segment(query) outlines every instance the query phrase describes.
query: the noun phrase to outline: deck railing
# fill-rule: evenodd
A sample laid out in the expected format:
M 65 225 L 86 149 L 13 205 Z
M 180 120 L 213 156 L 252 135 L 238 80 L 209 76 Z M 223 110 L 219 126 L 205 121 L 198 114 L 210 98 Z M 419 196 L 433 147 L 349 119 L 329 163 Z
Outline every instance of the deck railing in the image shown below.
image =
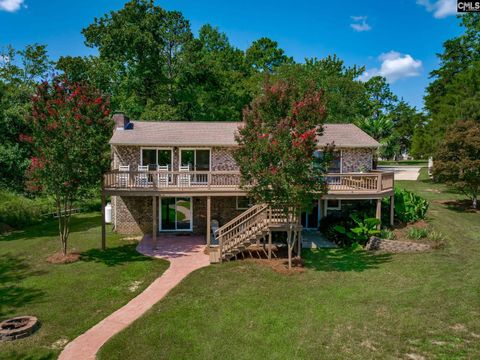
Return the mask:
M 236 171 L 125 171 L 109 171 L 104 176 L 104 188 L 108 190 L 165 190 L 169 189 L 174 190 L 190 190 L 195 189 L 216 190 L 220 189 L 235 190 L 240 188 L 240 173 Z M 372 171 L 367 173 L 331 173 L 325 175 L 325 179 L 328 185 L 329 192 L 334 193 L 378 193 L 394 189 L 394 173 L 390 172 Z

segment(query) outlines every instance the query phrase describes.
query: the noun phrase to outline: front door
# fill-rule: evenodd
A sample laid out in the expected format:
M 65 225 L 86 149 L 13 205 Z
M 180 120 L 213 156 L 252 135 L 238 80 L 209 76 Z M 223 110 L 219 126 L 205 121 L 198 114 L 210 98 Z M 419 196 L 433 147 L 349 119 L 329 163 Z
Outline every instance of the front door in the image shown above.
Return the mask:
M 161 231 L 192 231 L 192 215 L 193 210 L 192 205 L 192 197 L 162 197 L 160 203 L 160 208 L 159 215 L 160 219 L 159 224 Z
M 319 202 L 315 200 L 314 205 L 310 211 L 308 212 L 303 212 L 301 216 L 301 223 L 304 229 L 317 229 L 319 225 L 319 205 L 318 207 Z

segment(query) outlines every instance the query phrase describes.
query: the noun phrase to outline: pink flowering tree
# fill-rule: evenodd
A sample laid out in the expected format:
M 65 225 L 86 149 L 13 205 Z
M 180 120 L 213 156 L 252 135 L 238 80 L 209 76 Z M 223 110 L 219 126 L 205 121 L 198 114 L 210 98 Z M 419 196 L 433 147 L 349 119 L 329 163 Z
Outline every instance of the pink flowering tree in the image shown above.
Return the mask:
M 322 91 L 312 91 L 302 96 L 293 85 L 283 82 L 277 82 L 273 84 L 265 84 L 261 95 L 252 102 L 251 106 L 245 109 L 243 114 L 244 126 L 239 129 L 237 140 L 239 147 L 234 156 L 240 168 L 242 179 L 242 184 L 256 202 L 265 203 L 284 212 L 289 226 L 287 238 L 289 262 L 291 268 L 292 251 L 298 238 L 295 233 L 302 212 L 310 209 L 314 203 L 326 190 L 324 177 L 327 162 L 331 156 L 325 156 L 321 159 L 313 155 L 316 149 L 316 138 L 322 135 L 322 127 L 326 113 Z M 326 154 L 331 154 L 331 149 L 326 149 Z
M 59 221 L 59 234 L 63 256 L 67 254 L 67 243 L 69 235 L 71 210 L 74 202 L 80 199 L 90 190 L 99 185 L 103 173 L 109 166 L 109 151 L 108 140 L 112 133 L 113 123 L 110 118 L 109 99 L 101 94 L 99 90 L 87 84 L 71 83 L 57 77 L 51 82 L 45 82 L 39 85 L 32 99 L 31 136 L 22 135 L 21 140 L 31 143 L 34 156 L 31 160 L 31 165 L 27 172 L 29 188 L 54 197 Z

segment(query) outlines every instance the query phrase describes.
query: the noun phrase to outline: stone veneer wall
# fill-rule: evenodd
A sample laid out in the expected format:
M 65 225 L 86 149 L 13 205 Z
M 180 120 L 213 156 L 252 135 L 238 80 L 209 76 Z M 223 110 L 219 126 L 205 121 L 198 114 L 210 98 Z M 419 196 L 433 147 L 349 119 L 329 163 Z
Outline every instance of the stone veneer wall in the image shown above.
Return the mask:
M 151 233 L 153 221 L 152 216 L 152 197 L 146 197 L 114 196 L 112 199 L 112 214 L 116 232 L 124 234 L 136 234 L 143 233 L 141 234 Z
M 112 149 L 113 157 L 112 168 L 117 170 L 119 165 L 130 165 L 130 169 L 133 171 L 137 170 L 138 165 L 140 165 L 140 151 L 141 147 L 137 146 L 113 146 Z M 211 150 L 211 167 L 212 171 L 231 171 L 238 170 L 238 167 L 233 157 L 231 148 L 223 147 L 213 147 Z M 179 152 L 181 148 L 177 147 L 173 147 L 173 171 L 178 171 L 179 167 Z
M 238 171 L 239 169 L 238 165 L 233 157 L 232 148 L 220 147 L 213 147 L 211 155 L 211 167 L 212 171 Z
M 116 231 L 123 234 L 144 234 L 152 232 L 152 197 L 126 197 L 114 196 L 112 200 L 114 208 L 113 219 Z M 212 197 L 211 202 L 211 218 L 219 221 L 220 227 L 244 211 L 236 209 L 236 197 Z M 192 201 L 193 209 L 193 232 L 196 234 L 205 234 L 206 228 L 206 197 L 193 197 Z M 157 205 L 161 199 L 157 197 Z
M 236 197 L 211 197 L 211 219 L 219 221 L 219 226 L 223 225 L 246 210 L 236 210 Z M 193 232 L 197 234 L 205 234 L 206 228 L 206 197 L 195 197 L 193 200 Z
M 342 172 L 346 173 L 349 172 L 359 172 L 362 167 L 363 167 L 365 171 L 370 171 L 372 168 L 373 158 L 373 154 L 374 150 L 367 148 L 347 148 L 342 150 Z

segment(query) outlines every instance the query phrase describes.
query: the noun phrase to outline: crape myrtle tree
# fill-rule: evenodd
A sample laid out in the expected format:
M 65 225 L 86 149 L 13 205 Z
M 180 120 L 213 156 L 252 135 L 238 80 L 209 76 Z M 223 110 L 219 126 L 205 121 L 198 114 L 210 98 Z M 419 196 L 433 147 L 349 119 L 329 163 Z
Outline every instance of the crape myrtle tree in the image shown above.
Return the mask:
M 329 156 L 318 157 L 314 155 L 316 148 L 316 137 L 322 134 L 326 111 L 321 90 L 299 95 L 298 89 L 288 82 L 278 81 L 272 84 L 268 82 L 264 84 L 263 91 L 243 113 L 244 126 L 240 128 L 236 140 L 239 146 L 234 156 L 239 165 L 242 178 L 242 183 L 256 202 L 264 203 L 275 209 L 281 209 L 287 218 L 288 228 L 287 242 L 288 246 L 288 264 L 291 269 L 292 251 L 298 238 L 296 229 L 299 224 L 300 213 L 311 208 L 314 200 L 319 198 L 326 190 L 325 182 L 323 178 L 327 162 L 331 156 L 331 151 L 327 151 Z
M 480 122 L 472 120 L 465 121 L 459 120 L 448 128 L 443 142 L 437 151 L 434 160 L 433 177 L 439 181 L 444 182 L 456 188 L 462 192 L 472 200 L 472 207 L 477 209 L 477 199 L 480 192 Z
M 61 78 L 56 78 L 49 82 L 44 82 L 38 85 L 32 100 L 31 136 L 23 136 L 23 140 L 31 143 L 33 155 L 30 167 L 27 172 L 30 190 L 37 190 L 55 198 L 59 224 L 59 234 L 63 255 L 67 254 L 67 244 L 70 226 L 70 216 L 73 203 L 81 198 L 91 188 L 99 185 L 103 172 L 109 167 L 109 153 L 108 140 L 112 133 L 113 123 L 110 117 L 110 110 L 109 99 L 94 87 L 85 83 L 71 83 Z

